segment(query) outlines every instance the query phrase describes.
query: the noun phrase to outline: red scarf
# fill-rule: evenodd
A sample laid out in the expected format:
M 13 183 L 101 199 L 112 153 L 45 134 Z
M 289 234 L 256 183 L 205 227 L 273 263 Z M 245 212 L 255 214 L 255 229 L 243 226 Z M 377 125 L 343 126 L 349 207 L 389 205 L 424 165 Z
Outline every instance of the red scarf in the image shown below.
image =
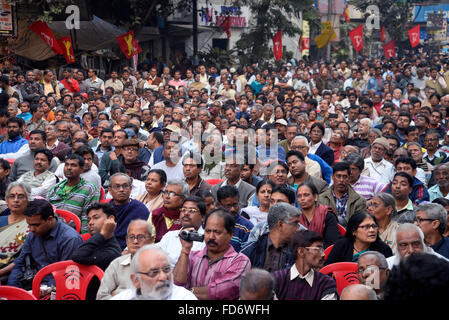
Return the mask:
M 320 204 L 315 208 L 315 212 L 313 217 L 311 221 L 309 222 L 303 213 L 300 217 L 300 221 L 299 221 L 302 225 L 306 226 L 308 230 L 313 231 L 323 236 L 324 231 L 325 227 L 325 222 L 326 216 L 328 212 L 333 212 L 333 210 L 329 207 Z
M 165 234 L 169 231 L 180 230 L 182 226 L 179 221 L 180 212 L 179 210 L 173 211 L 168 211 L 165 207 L 161 206 L 163 207 L 153 210 L 152 215 L 152 224 L 156 231 L 156 237 L 155 242 L 159 242 Z M 167 230 L 167 225 L 165 218 L 166 217 L 168 218 L 174 222 L 171 227 Z

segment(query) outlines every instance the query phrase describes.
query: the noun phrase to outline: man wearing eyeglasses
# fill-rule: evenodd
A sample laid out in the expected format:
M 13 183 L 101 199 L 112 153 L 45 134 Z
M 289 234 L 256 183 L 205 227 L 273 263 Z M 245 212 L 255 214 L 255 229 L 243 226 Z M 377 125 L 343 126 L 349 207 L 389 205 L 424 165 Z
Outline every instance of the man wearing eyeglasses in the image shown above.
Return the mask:
M 132 260 L 130 265 L 131 272 L 130 276 L 132 283 L 132 287 L 114 296 L 111 300 L 197 300 L 196 296 L 188 290 L 173 283 L 173 275 L 169 257 L 166 252 L 154 245 L 145 245 L 137 251 Z
M 189 193 L 189 188 L 187 183 L 180 179 L 169 179 L 165 188 L 162 192 L 163 196 L 163 206 L 152 211 L 149 221 L 154 225 L 153 235 L 158 243 L 167 232 L 181 229 L 182 226 L 180 222 L 180 212 L 184 199 L 188 197 Z
M 206 206 L 202 198 L 195 196 L 188 196 L 183 202 L 179 218 L 182 228 L 181 230 L 186 230 L 190 232 L 197 232 L 200 234 L 204 234 L 204 230 L 202 226 L 204 218 L 206 214 Z M 175 231 L 170 231 L 165 234 L 157 245 L 165 251 L 173 262 L 173 268 L 181 253 L 182 247 L 179 235 L 180 231 L 174 230 Z M 193 241 L 192 250 L 202 250 L 205 246 L 205 242 Z
M 118 172 L 111 176 L 110 180 L 109 193 L 111 194 L 112 198 L 109 203 L 112 204 L 116 211 L 116 220 L 117 226 L 114 233 L 122 249 L 126 248 L 126 230 L 131 220 L 136 219 L 140 219 L 147 220 L 150 214 L 146 206 L 141 202 L 130 198 L 132 186 L 132 178 L 125 173 Z
M 390 271 L 388 267 L 388 263 L 384 255 L 379 252 L 375 251 L 366 251 L 359 256 L 358 262 L 358 276 L 360 283 L 368 286 L 375 290 L 378 299 L 383 299 L 384 287 L 386 282 Z
M 313 269 L 319 267 L 324 255 L 323 240 L 320 235 L 312 231 L 304 230 L 306 231 L 299 231 L 294 233 L 291 240 L 291 249 L 293 261 L 295 261 L 293 265 L 273 273 L 275 280 L 275 293 L 279 300 L 337 300 L 338 298 L 336 283 L 332 278 Z
M 392 256 L 387 258 L 388 266 L 391 271 L 394 265 L 398 265 L 402 259 L 404 259 L 414 253 L 426 253 L 436 255 L 437 257 L 449 262 L 449 260 L 444 257 L 436 252 L 430 247 L 426 245 L 423 232 L 418 226 L 411 223 L 404 223 L 399 225 L 395 235 L 396 239 L 395 247 L 393 249 L 396 254 Z
M 107 300 L 111 298 L 115 295 L 132 287 L 132 283 L 130 277 L 131 272 L 130 268 L 131 260 L 138 250 L 145 245 L 153 243 L 154 238 L 151 235 L 153 230 L 151 223 L 141 219 L 135 219 L 130 222 L 127 229 L 126 243 L 127 245 L 127 252 L 112 261 L 106 269 L 97 293 L 97 300 Z
M 447 222 L 447 213 L 445 209 L 442 205 L 435 203 L 426 203 L 418 206 L 418 210 L 415 219 L 414 223 L 423 231 L 426 244 L 428 245 L 436 252 L 449 259 L 449 238 L 442 235 L 445 231 Z

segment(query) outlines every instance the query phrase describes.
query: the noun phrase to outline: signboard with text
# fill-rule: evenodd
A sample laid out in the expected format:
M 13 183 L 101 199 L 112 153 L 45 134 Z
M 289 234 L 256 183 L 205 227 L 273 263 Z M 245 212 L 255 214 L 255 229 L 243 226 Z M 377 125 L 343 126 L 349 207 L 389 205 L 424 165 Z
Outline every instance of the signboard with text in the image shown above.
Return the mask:
M 223 23 L 224 19 L 228 16 L 230 17 L 230 21 L 231 27 L 243 28 L 248 27 L 249 12 L 249 8 L 245 6 L 233 6 L 210 4 L 209 2 L 208 5 L 203 4 L 199 4 L 198 8 L 199 14 L 198 25 L 203 26 L 217 26 Z
M 15 16 L 15 6 L 10 6 L 10 1 L 6 0 L 1 0 L 0 3 L 1 4 L 0 11 L 0 35 L 3 36 L 14 36 L 15 34 L 15 20 L 14 22 Z
M 428 15 L 434 13 L 442 13 L 445 20 L 449 19 L 449 4 L 438 4 L 440 5 L 419 6 L 415 6 L 414 9 L 414 23 L 423 23 L 428 21 Z

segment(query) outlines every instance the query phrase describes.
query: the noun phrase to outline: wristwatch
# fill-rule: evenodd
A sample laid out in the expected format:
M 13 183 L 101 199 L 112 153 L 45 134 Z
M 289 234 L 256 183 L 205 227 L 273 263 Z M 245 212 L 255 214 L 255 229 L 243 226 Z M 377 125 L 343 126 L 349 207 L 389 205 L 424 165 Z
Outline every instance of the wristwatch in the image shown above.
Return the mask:
M 195 288 L 193 286 L 190 291 L 194 294 Z

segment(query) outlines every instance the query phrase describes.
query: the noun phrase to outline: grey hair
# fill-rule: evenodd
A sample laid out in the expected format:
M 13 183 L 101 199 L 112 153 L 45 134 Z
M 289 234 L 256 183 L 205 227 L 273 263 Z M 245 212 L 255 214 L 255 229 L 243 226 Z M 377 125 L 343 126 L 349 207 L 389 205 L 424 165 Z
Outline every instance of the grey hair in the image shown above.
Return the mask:
M 253 293 L 262 292 L 265 288 L 270 296 L 265 298 L 270 299 L 273 297 L 274 290 L 275 280 L 271 273 L 270 273 L 264 269 L 257 268 L 253 268 L 246 273 L 242 278 L 240 282 L 240 296 L 244 292 L 248 292 Z
M 208 109 L 206 108 L 200 108 L 198 111 L 198 115 L 199 113 L 199 112 L 204 111 L 202 112 L 206 112 L 208 117 L 209 117 L 210 119 L 211 115 Z
M 289 204 L 285 203 L 278 203 L 269 208 L 269 212 L 267 217 L 267 221 L 269 230 L 272 230 L 276 225 L 279 221 L 287 222 L 289 220 L 293 217 L 299 216 L 301 215 L 301 211 L 297 208 Z
M 253 106 L 254 110 L 255 108 L 257 112 L 260 112 L 263 108 L 264 107 L 260 104 L 254 104 Z
M 22 182 L 18 181 L 13 181 L 15 182 L 11 182 L 8 186 L 5 193 L 5 196 L 8 197 L 9 193 L 10 193 L 12 188 L 17 187 L 21 187 L 24 191 L 27 197 L 28 202 L 29 201 L 33 200 L 31 198 L 31 190 L 30 186 Z
M 373 128 L 373 121 L 371 119 L 367 118 L 364 118 L 359 121 L 360 123 L 364 122 L 368 122 L 368 125 L 370 129 Z
M 307 138 L 308 137 L 306 137 L 302 135 L 297 135 L 299 136 L 295 136 L 292 140 L 291 145 L 295 140 L 299 139 L 304 140 L 306 142 L 307 146 L 309 146 L 309 142 Z
M 382 137 L 382 133 L 381 130 L 380 130 L 377 128 L 372 128 L 368 131 L 371 132 L 373 132 L 379 135 L 379 137 Z
M 385 207 L 392 207 L 392 212 L 390 218 L 394 218 L 397 214 L 396 202 L 394 198 L 391 194 L 383 192 L 382 193 L 378 193 L 373 195 L 373 198 L 379 198 L 383 203 Z
M 402 232 L 413 231 L 417 231 L 419 235 L 421 241 L 425 252 L 429 252 L 429 249 L 426 244 L 425 244 L 423 231 L 419 227 L 412 223 L 403 223 L 399 225 L 399 226 L 396 230 L 394 238 L 396 240 L 394 244 L 394 248 L 393 252 L 399 252 L 398 248 L 396 247 L 398 246 L 397 239 L 397 235 Z
M 184 197 L 185 198 L 189 196 L 190 192 L 189 186 L 188 185 L 184 180 L 178 179 L 171 179 L 167 181 L 166 186 L 171 185 L 179 185 L 182 187 L 181 192 L 181 193 Z
M 152 223 L 148 222 L 147 220 L 141 219 L 134 219 L 130 221 L 127 228 L 127 235 L 129 232 L 130 228 L 133 223 L 143 224 L 147 225 L 147 230 L 151 237 L 153 230 L 153 228 Z
M 164 104 L 162 101 L 158 100 L 154 102 L 154 107 L 157 105 L 162 106 L 163 108 Z
M 110 177 L 109 181 L 111 182 L 114 177 L 118 176 L 122 176 L 127 178 L 128 180 L 128 182 L 131 186 L 133 181 L 133 180 L 134 179 L 125 173 L 121 172 L 116 172 L 118 173 L 115 173 L 111 176 Z
M 15 108 L 13 109 L 17 111 L 18 109 L 18 107 L 17 106 L 12 104 L 8 104 L 7 108 L 8 107 L 9 108 L 10 107 Z
M 131 261 L 130 268 L 131 275 L 132 274 L 137 274 L 140 270 L 139 263 L 139 259 L 140 255 L 144 252 L 155 251 L 153 252 L 159 253 L 165 256 L 169 264 L 172 265 L 171 260 L 168 254 L 162 249 L 156 245 L 154 244 L 148 244 L 143 246 L 139 249 L 137 251 L 134 255 Z
M 274 110 L 274 106 L 272 104 L 268 103 L 263 106 L 264 110 L 266 107 L 270 107 L 271 106 Z
M 366 295 L 367 300 L 377 300 L 377 296 L 374 290 L 368 286 L 363 284 L 353 284 L 344 288 L 342 292 L 341 291 L 341 296 L 343 296 L 344 292 L 352 292 L 358 296 L 361 296 Z
M 437 203 L 425 203 L 418 206 L 417 207 L 417 211 L 422 211 L 426 213 L 429 219 L 436 220 L 440 222 L 438 229 L 439 233 L 442 235 L 444 232 L 446 228 L 447 222 L 447 212 L 445 208 L 441 205 Z
M 387 260 L 384 255 L 377 251 L 367 251 L 360 254 L 359 259 L 359 261 L 364 256 L 372 255 L 377 257 L 378 260 L 381 268 L 385 268 L 388 269 L 388 264 Z
M 353 164 L 361 171 L 363 171 L 364 167 L 364 158 L 358 153 L 350 153 L 344 158 L 344 162 L 348 163 L 349 164 Z

